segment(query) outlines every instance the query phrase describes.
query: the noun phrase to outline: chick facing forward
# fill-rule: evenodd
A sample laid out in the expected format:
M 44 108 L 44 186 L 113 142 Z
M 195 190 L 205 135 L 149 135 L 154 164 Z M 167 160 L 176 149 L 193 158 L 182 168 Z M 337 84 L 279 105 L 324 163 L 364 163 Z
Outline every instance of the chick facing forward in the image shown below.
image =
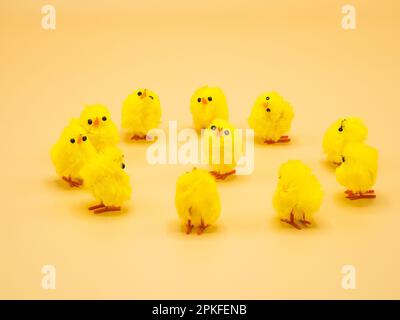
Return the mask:
M 204 86 L 196 90 L 192 96 L 191 99 L 190 107 L 195 128 L 197 130 L 205 129 L 209 127 L 212 120 L 216 118 L 228 119 L 228 107 L 226 98 L 223 92 L 220 88 Z
M 161 105 L 158 96 L 153 91 L 146 89 L 138 89 L 127 97 L 123 104 L 122 111 L 122 128 L 126 129 L 132 140 L 139 140 L 146 139 L 147 135 L 150 130 L 158 127 L 161 120 Z
M 98 104 L 85 107 L 81 114 L 80 118 L 81 124 L 87 131 L 91 141 L 97 151 L 101 151 L 106 148 L 110 146 L 115 146 L 119 141 L 119 135 L 117 127 L 111 119 L 110 113 L 106 106 Z
M 80 126 L 79 121 L 74 118 L 63 131 L 58 141 L 51 149 L 51 159 L 57 173 L 65 181 L 72 187 L 78 187 L 82 185 L 82 179 L 80 172 L 82 168 L 90 159 L 96 155 L 96 151 L 90 141 L 84 128 Z
M 367 128 L 361 119 L 354 117 L 348 117 L 339 119 L 328 128 L 323 138 L 323 150 L 327 157 L 328 162 L 332 163 L 336 165 L 341 165 L 341 157 L 345 146 L 349 143 L 358 143 L 363 142 L 367 138 L 368 130 Z
M 249 125 L 254 131 L 256 136 L 268 144 L 289 142 L 290 140 L 288 136 L 283 134 L 289 132 L 294 115 L 291 105 L 281 96 L 275 92 L 269 92 L 263 94 L 258 97 L 254 105 L 248 120 Z
M 297 229 L 301 229 L 300 224 L 304 226 L 310 225 L 311 223 L 310 219 L 315 212 L 319 210 L 322 202 L 323 195 L 320 183 L 314 175 L 309 167 L 297 160 L 291 160 L 281 165 L 279 172 L 279 179 L 276 191 L 273 200 L 273 204 L 282 222 L 284 222 L 289 224 Z
M 84 180 L 84 185 L 100 203 L 88 208 L 95 213 L 100 213 L 112 211 L 120 211 L 122 204 L 130 198 L 132 190 L 130 184 L 130 179 L 128 175 L 124 170 L 126 165 L 117 161 L 113 158 L 111 158 L 106 155 L 98 155 L 85 165 L 81 172 L 81 175 Z
M 241 137 L 236 135 L 234 126 L 229 121 L 218 118 L 213 120 L 208 128 L 204 131 L 203 142 L 203 150 L 205 154 L 205 159 L 211 167 L 210 173 L 218 180 L 223 180 L 236 173 L 236 166 L 238 161 L 242 154 L 242 148 Z
M 337 181 L 347 189 L 345 192 L 347 199 L 354 200 L 368 198 L 376 198 L 375 192 L 371 189 L 375 183 L 377 174 L 378 164 L 378 153 L 376 149 L 363 143 L 354 143 L 346 145 L 344 149 L 342 157 L 341 156 L 342 163 L 336 170 L 336 175 Z
M 179 177 L 176 185 L 175 204 L 178 215 L 186 229 L 186 233 L 189 235 L 194 227 L 198 227 L 198 234 L 203 233 L 206 228 L 216 222 L 220 215 L 220 199 L 215 180 L 213 178 L 207 171 L 194 168 L 191 172 L 186 173 Z

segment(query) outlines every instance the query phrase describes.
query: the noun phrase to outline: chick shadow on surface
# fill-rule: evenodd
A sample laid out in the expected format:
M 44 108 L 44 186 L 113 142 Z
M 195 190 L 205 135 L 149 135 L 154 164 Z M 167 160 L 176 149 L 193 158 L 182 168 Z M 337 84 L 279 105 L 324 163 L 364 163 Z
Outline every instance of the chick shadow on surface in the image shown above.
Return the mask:
M 346 199 L 346 194 L 343 192 L 336 192 L 333 199 L 336 204 L 342 207 L 349 207 L 364 208 L 373 206 L 377 204 L 381 205 L 385 203 L 385 199 L 384 195 L 380 194 L 377 194 L 376 198 L 370 199 L 363 199 L 351 200 L 347 198 Z
M 207 227 L 201 235 L 197 234 L 198 228 L 194 227 L 191 233 L 187 235 L 184 225 L 177 219 L 174 220 L 170 220 L 167 225 L 167 232 L 170 233 L 174 234 L 176 236 L 187 238 L 195 237 L 198 238 L 206 237 L 210 236 L 214 236 L 223 232 L 224 228 L 223 226 L 217 224 Z
M 319 161 L 321 166 L 327 170 L 333 173 L 335 173 L 338 166 L 333 165 L 335 164 L 330 163 L 327 161 L 323 159 L 322 159 Z

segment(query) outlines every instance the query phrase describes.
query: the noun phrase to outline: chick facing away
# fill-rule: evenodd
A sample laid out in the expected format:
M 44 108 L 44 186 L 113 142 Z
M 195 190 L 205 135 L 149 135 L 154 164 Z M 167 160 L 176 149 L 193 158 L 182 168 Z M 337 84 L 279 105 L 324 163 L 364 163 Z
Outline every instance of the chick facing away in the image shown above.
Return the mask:
M 95 214 L 112 211 L 120 211 L 122 204 L 130 198 L 132 190 L 130 184 L 130 179 L 128 175 L 124 170 L 125 168 L 125 164 L 117 161 L 107 155 L 101 154 L 95 157 L 82 168 L 81 175 L 84 180 L 84 185 L 100 203 L 100 204 L 89 207 Z
M 228 119 L 228 107 L 226 98 L 223 92 L 220 88 L 204 86 L 200 88 L 195 91 L 191 98 L 190 107 L 195 128 L 197 130 L 208 128 L 212 120 L 216 118 Z
M 214 179 L 207 171 L 194 168 L 191 172 L 188 172 L 179 177 L 176 185 L 175 204 L 178 215 L 186 229 L 186 233 L 189 235 L 194 227 L 198 227 L 198 234 L 203 233 L 206 228 L 216 222 L 220 215 L 221 208 L 219 195 L 216 183 Z
M 104 105 L 98 104 L 89 106 L 85 107 L 81 114 L 80 118 L 81 124 L 87 131 L 91 141 L 97 151 L 101 151 L 105 148 L 116 145 L 119 141 L 119 135 L 117 127 L 111 119 L 110 111 Z
M 60 137 L 51 150 L 51 159 L 57 173 L 65 181 L 72 187 L 78 187 L 82 185 L 82 178 L 79 172 L 82 168 L 90 159 L 96 155 L 96 151 L 89 139 L 86 130 L 82 127 L 77 119 L 73 119 L 69 124 L 62 132 Z
M 378 151 L 374 148 L 363 143 L 352 143 L 346 145 L 341 158 L 342 164 L 336 168 L 336 175 L 337 181 L 347 189 L 345 192 L 347 199 L 354 200 L 368 198 L 376 198 L 375 191 L 370 189 L 375 183 L 377 175 L 378 163 Z
M 364 142 L 367 137 L 368 132 L 367 128 L 361 119 L 356 117 L 348 117 L 339 119 L 335 122 L 329 127 L 324 135 L 323 140 L 323 150 L 326 155 L 328 162 L 332 163 L 336 165 L 341 165 L 341 157 L 345 146 L 349 143 L 357 143 Z
M 319 210 L 322 202 L 323 194 L 320 183 L 313 174 L 310 168 L 300 161 L 298 160 L 291 160 L 281 165 L 279 172 L 279 179 L 276 191 L 273 200 L 273 205 L 282 221 L 289 224 L 297 229 L 301 229 L 300 224 L 305 226 L 311 224 L 310 219 L 315 212 Z
M 146 89 L 138 89 L 127 97 L 123 103 L 122 112 L 122 128 L 126 129 L 132 140 L 139 140 L 146 139 L 147 134 L 150 130 L 159 126 L 161 119 L 161 107 L 159 98 L 153 91 Z
M 288 142 L 290 141 L 289 137 L 285 133 L 289 132 L 291 127 L 291 123 L 294 117 L 294 113 L 291 105 L 281 96 L 276 92 L 268 92 L 259 96 L 254 104 L 249 118 L 248 119 L 249 126 L 254 130 L 256 136 L 268 144 Z
M 236 136 L 234 127 L 228 120 L 218 118 L 213 120 L 208 128 L 204 130 L 203 143 L 204 151 L 206 155 L 205 157 L 211 167 L 210 173 L 218 180 L 222 180 L 236 173 L 236 166 L 238 161 L 242 154 L 242 147 L 241 136 Z

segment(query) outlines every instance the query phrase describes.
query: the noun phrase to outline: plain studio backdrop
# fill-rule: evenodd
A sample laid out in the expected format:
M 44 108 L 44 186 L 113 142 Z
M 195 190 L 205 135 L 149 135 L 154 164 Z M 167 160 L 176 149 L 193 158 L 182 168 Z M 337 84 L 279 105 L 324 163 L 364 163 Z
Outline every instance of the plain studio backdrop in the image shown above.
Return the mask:
M 356 9 L 356 30 L 344 30 L 341 25 L 343 1 L 256 1 L 123 1 L 50 1 L 56 10 L 56 30 L 43 30 L 41 9 L 48 1 L 9 1 L 0 2 L 0 124 L 1 147 L 0 298 L 365 298 L 400 298 L 400 221 L 398 193 L 400 177 L 398 92 L 400 18 L 398 1 L 351 1 Z M 265 91 L 276 90 L 292 103 L 295 113 L 290 144 L 278 146 L 255 145 L 255 169 L 253 174 L 218 183 L 223 211 L 217 225 L 201 236 L 183 234 L 174 206 L 175 185 L 178 176 L 192 167 L 180 165 L 149 165 L 146 159 L 147 143 L 121 143 L 133 188 L 132 199 L 120 214 L 93 215 L 86 210 L 95 201 L 88 192 L 69 189 L 57 179 L 50 160 L 49 150 L 70 118 L 77 117 L 85 104 L 100 103 L 107 105 L 119 127 L 122 101 L 137 87 L 148 87 L 159 94 L 163 109 L 162 128 L 168 129 L 168 120 L 177 120 L 180 128 L 192 126 L 188 100 L 195 89 L 206 84 L 221 87 L 227 96 L 231 121 L 238 127 L 246 128 L 250 110 L 257 96 Z M 324 164 L 321 143 L 324 131 L 335 119 L 349 115 L 362 117 L 369 128 L 368 142 L 380 151 L 376 200 L 354 202 L 344 199 L 343 188 L 336 181 L 333 169 Z M 324 200 L 314 227 L 299 231 L 276 222 L 272 201 L 279 165 L 290 159 L 301 159 L 312 168 L 324 188 Z M 45 264 L 56 267 L 56 290 L 43 290 L 41 269 Z M 356 271 L 356 290 L 344 290 L 341 285 L 343 265 L 353 265 Z

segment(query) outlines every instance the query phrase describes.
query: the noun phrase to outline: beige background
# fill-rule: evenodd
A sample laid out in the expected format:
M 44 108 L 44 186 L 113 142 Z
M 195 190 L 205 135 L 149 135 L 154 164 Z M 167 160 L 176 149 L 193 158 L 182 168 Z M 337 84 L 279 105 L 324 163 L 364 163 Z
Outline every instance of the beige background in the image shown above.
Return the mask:
M 357 8 L 357 30 L 345 32 L 341 27 L 341 7 L 346 1 L 238 1 L 165 1 L 17 1 L 0 1 L 0 31 L 1 147 L 0 298 L 343 298 L 400 298 L 400 246 L 398 116 L 400 6 L 398 1 L 351 1 Z M 68 189 L 56 179 L 49 157 L 49 150 L 70 117 L 77 116 L 84 104 L 100 102 L 109 106 L 115 121 L 119 124 L 121 103 L 130 91 L 143 85 L 159 93 L 163 108 L 163 128 L 171 120 L 178 120 L 180 128 L 191 125 L 189 99 L 194 89 L 205 84 L 221 86 L 227 95 L 232 120 L 238 127 L 247 127 L 246 120 L 256 96 L 266 90 L 276 89 L 293 104 L 296 114 L 292 131 L 293 143 L 285 146 L 256 145 L 255 172 L 250 176 L 243 176 L 219 185 L 223 211 L 218 225 L 203 236 L 187 236 L 181 232 L 174 206 L 175 181 L 188 168 L 176 165 L 150 166 L 145 160 L 146 144 L 122 143 L 133 185 L 133 197 L 122 214 L 92 215 L 85 208 L 94 201 L 88 193 Z M 346 202 L 332 170 L 322 162 L 321 141 L 324 130 L 332 122 L 343 115 L 357 115 L 364 119 L 370 130 L 368 141 L 381 151 L 376 201 Z M 314 228 L 299 232 L 275 222 L 271 201 L 275 187 L 277 167 L 287 159 L 301 159 L 312 167 L 324 187 L 325 197 Z M 41 5 L 53 3 L 57 10 L 57 30 L 48 32 L 41 28 Z M 57 291 L 46 291 L 41 289 L 41 269 L 46 263 L 57 267 Z M 352 263 L 357 269 L 357 289 L 349 292 L 341 288 L 341 266 Z

